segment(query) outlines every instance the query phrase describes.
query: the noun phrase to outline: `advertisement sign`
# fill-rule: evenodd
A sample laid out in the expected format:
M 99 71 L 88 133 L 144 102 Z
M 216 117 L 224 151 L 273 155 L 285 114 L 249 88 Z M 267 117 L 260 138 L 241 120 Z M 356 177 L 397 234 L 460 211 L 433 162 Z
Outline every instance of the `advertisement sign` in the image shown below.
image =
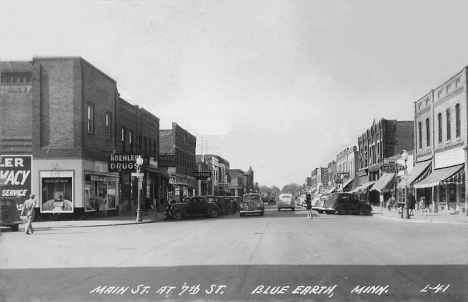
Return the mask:
M 193 173 L 193 177 L 195 177 L 197 179 L 205 180 L 212 177 L 212 175 L 211 171 L 196 171 L 194 172 Z
M 17 205 L 22 205 L 24 201 L 28 200 L 31 193 L 32 183 L 32 156 L 28 155 L 2 155 L 0 158 L 0 169 L 1 189 L 0 196 L 5 197 L 12 197 L 16 199 Z
M 380 169 L 384 172 L 387 173 L 396 173 L 405 169 L 405 166 L 401 164 L 397 163 L 386 163 L 382 164 Z
M 349 178 L 349 172 L 339 172 L 338 174 L 337 172 L 337 177 L 340 178 Z
M 73 171 L 52 171 L 48 172 L 40 172 L 41 192 L 41 198 L 40 202 L 41 206 L 41 212 L 60 213 L 72 213 L 74 208 L 73 175 Z
M 139 155 L 137 154 L 111 154 L 109 158 L 108 167 L 108 171 L 111 172 L 135 172 L 137 168 L 136 161 Z M 143 164 L 142 166 L 149 163 L 149 158 L 146 158 L 142 157 L 143 159 Z
M 165 153 L 163 154 L 159 154 L 158 163 L 159 163 L 159 167 L 175 167 L 176 165 L 175 154 L 169 154 Z

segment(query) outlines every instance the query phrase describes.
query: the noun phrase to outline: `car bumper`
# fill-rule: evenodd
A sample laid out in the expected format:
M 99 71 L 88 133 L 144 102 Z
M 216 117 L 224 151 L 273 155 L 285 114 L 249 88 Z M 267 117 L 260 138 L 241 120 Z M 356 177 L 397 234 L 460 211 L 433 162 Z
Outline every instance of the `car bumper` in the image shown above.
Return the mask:
M 240 210 L 240 214 L 260 214 L 264 211 L 262 210 Z

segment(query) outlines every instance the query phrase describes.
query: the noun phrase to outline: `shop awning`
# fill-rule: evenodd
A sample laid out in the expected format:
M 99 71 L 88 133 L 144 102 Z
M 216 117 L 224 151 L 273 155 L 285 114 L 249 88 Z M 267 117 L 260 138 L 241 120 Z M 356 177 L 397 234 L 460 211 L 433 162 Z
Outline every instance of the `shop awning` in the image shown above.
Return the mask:
M 169 179 L 169 175 L 166 170 L 160 169 L 149 167 L 145 167 L 145 170 L 149 172 L 159 174 L 168 179 Z
M 446 184 L 456 180 L 454 177 L 462 170 L 464 170 L 464 164 L 454 166 L 445 168 L 443 168 L 434 170 L 434 171 L 421 181 L 414 184 L 414 188 L 425 188 L 437 186 L 442 184 Z
M 383 173 L 381 177 L 380 177 L 378 181 L 376 181 L 371 190 L 375 190 L 379 192 L 389 191 L 393 189 L 394 188 L 395 178 L 395 173 Z
M 406 178 L 402 179 L 398 185 L 397 184 L 397 188 L 402 189 L 407 188 L 405 187 L 410 187 L 413 183 L 418 182 L 425 178 L 430 174 L 431 170 L 431 161 L 425 161 L 427 162 L 416 163 L 416 164 L 408 174 Z
M 448 178 L 442 181 L 441 180 L 441 185 L 456 184 L 461 185 L 465 184 L 465 171 L 464 164 L 462 168 L 457 172 Z
M 354 181 L 354 178 L 352 178 L 348 180 L 343 184 L 342 188 L 343 192 L 347 192 L 351 191 Z
M 371 182 L 367 182 L 357 187 L 351 191 L 349 192 L 354 193 L 359 193 L 364 191 L 371 186 L 374 185 L 375 181 L 369 181 Z

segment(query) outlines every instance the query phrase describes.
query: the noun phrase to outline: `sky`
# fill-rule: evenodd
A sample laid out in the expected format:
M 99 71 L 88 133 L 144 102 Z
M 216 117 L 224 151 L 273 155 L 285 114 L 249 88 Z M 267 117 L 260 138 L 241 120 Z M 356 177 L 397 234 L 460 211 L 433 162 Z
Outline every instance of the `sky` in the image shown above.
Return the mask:
M 197 137 L 197 154 L 216 154 L 229 161 L 231 169 L 255 170 L 255 180 L 260 185 L 283 187 L 291 183 L 303 184 L 314 168 L 327 166 L 343 150 L 357 145 L 357 138 L 379 118 L 413 121 L 414 102 L 468 66 L 467 11 L 468 3 L 461 1 L 352 1 L 278 0 L 182 1 L 0 1 L 1 60 L 31 60 L 36 56 L 80 56 L 116 80 L 121 97 L 144 108 L 160 118 L 160 129 L 170 129 L 173 121 Z

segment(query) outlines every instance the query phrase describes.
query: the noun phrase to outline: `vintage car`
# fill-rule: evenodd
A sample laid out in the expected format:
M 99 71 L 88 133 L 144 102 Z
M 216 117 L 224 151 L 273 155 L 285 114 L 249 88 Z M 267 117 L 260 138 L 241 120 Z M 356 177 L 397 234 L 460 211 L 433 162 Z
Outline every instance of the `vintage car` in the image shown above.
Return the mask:
M 242 199 L 242 203 L 240 207 L 240 215 L 241 217 L 246 215 L 247 214 L 258 214 L 261 216 L 265 215 L 264 214 L 264 204 L 262 200 L 261 195 L 257 193 L 249 193 L 251 194 L 247 194 L 243 195 Z
M 365 202 L 359 200 L 357 196 L 351 193 L 331 193 L 327 199 L 322 209 L 326 214 L 332 214 L 336 213 L 341 215 L 348 214 L 356 214 L 371 215 L 372 211 L 372 207 Z
M 203 217 L 210 217 L 215 218 L 219 216 L 220 212 L 219 207 L 214 203 L 208 201 L 205 197 L 201 196 L 191 196 L 183 199 L 181 203 L 169 204 L 167 209 L 165 213 L 166 217 L 170 219 L 179 220 L 184 218 Z
M 10 227 L 11 231 L 18 231 L 19 227 L 23 222 L 20 218 L 18 209 L 15 198 L 5 197 L 0 197 L 0 212 L 1 226 Z
M 291 209 L 293 212 L 295 209 L 295 204 L 293 194 L 279 194 L 277 200 L 277 205 L 278 211 L 285 208 L 287 209 Z
M 324 213 L 324 205 L 330 194 L 326 193 L 322 193 L 324 194 L 320 194 L 316 199 L 315 198 L 312 204 L 312 210 L 318 211 L 320 214 Z
M 224 196 L 223 198 L 226 206 L 227 203 L 231 208 L 231 209 L 230 213 L 233 214 L 237 213 L 238 209 L 238 203 L 236 199 L 234 197 L 230 196 Z
M 205 196 L 204 196 L 208 201 L 217 204 L 220 210 L 220 214 L 223 215 L 224 215 L 231 212 L 230 205 L 225 202 L 223 197 L 219 196 L 209 195 Z
M 238 212 L 239 210 L 240 212 L 240 207 L 242 203 L 242 197 L 240 196 L 231 196 L 231 197 L 233 201 L 233 208 L 234 214 Z

